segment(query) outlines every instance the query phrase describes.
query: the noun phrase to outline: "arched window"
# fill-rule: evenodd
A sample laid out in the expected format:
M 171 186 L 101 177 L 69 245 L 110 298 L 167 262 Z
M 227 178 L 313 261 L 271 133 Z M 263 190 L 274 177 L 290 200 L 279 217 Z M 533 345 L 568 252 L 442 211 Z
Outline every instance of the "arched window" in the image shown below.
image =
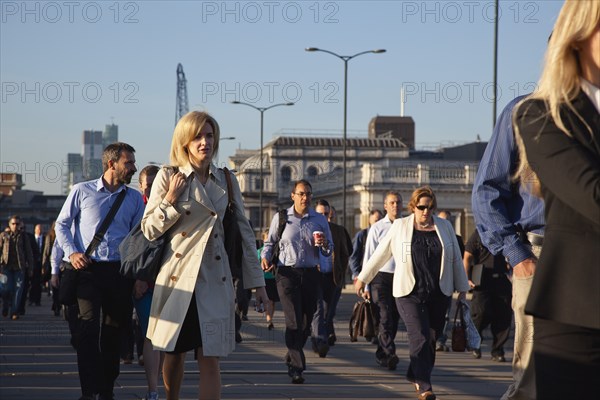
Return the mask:
M 307 175 L 309 179 L 313 179 L 318 175 L 318 171 L 316 167 L 314 166 L 309 166 L 307 169 Z
M 280 172 L 281 174 L 281 179 L 283 183 L 289 183 L 291 180 L 291 169 L 289 166 L 286 166 L 282 167 Z

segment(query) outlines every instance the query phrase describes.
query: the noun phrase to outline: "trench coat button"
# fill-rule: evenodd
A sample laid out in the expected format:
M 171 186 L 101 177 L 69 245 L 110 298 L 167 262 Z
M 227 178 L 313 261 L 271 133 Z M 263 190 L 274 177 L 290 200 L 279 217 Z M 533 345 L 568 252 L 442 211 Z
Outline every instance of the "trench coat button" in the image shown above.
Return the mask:
M 164 216 L 163 215 L 159 215 L 159 217 L 157 217 L 161 220 L 164 220 Z
M 225 282 L 226 281 L 226 277 L 222 277 L 222 281 Z
M 191 213 L 188 209 L 185 213 L 186 215 L 190 215 Z
M 218 234 L 216 234 L 215 233 L 214 238 L 218 238 Z
M 182 256 L 182 254 L 178 253 L 176 253 L 175 256 L 177 258 L 181 258 Z
M 187 234 L 187 232 L 182 232 L 181 234 L 184 238 Z
M 173 276 L 170 277 L 170 280 L 174 282 L 176 282 L 178 279 L 178 277 L 173 275 Z
M 214 258 L 217 260 L 220 260 L 221 258 L 222 257 L 218 255 Z
M 216 216 L 216 213 L 215 212 L 211 212 L 211 216 Z

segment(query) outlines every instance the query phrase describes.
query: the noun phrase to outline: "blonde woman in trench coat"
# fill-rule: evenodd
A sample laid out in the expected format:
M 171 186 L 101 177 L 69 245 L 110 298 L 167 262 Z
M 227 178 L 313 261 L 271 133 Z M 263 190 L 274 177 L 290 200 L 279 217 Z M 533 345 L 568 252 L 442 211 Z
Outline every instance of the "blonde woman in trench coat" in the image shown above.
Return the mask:
M 156 176 L 141 225 L 144 236 L 153 241 L 166 233 L 168 243 L 154 291 L 147 335 L 155 349 L 167 352 L 164 360 L 163 373 L 167 399 L 178 399 L 183 375 L 185 355 L 188 350 L 196 350 L 200 374 L 199 399 L 219 399 L 221 392 L 219 357 L 226 356 L 233 351 L 235 334 L 234 319 L 235 296 L 228 259 L 224 246 L 224 235 L 222 221 L 228 201 L 225 173 L 211 162 L 218 150 L 219 140 L 219 128 L 217 122 L 209 115 L 203 112 L 194 111 L 183 116 L 176 126 L 173 136 L 170 157 L 171 165 L 179 168 L 162 168 Z M 243 237 L 243 280 L 247 288 L 256 288 L 257 301 L 268 303 L 263 272 L 257 259 L 254 234 L 244 213 L 238 181 L 232 175 L 233 195 L 236 207 L 235 215 Z

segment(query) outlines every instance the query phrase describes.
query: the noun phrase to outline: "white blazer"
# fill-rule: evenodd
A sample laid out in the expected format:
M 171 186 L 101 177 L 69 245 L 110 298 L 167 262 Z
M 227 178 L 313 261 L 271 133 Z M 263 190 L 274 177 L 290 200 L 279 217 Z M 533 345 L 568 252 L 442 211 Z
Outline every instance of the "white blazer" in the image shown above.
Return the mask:
M 393 297 L 402 297 L 411 293 L 416 281 L 414 273 L 411 250 L 411 246 L 414 227 L 414 213 L 407 217 L 395 220 L 388 232 L 380 242 L 372 256 L 363 267 L 358 279 L 366 283 L 370 282 L 391 257 L 395 259 L 396 267 L 393 280 Z M 449 221 L 433 216 L 436 231 L 442 245 L 442 261 L 439 279 L 440 289 L 445 295 L 450 296 L 454 290 L 461 292 L 469 290 L 468 280 L 463 267 L 462 258 L 454 230 Z

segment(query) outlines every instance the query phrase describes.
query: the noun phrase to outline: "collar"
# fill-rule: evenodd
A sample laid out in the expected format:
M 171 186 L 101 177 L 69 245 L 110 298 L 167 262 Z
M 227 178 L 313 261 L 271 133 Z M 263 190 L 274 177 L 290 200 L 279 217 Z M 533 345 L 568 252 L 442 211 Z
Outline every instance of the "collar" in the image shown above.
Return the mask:
M 110 193 L 110 191 L 106 188 L 104 184 L 103 178 L 102 176 L 96 180 L 96 190 L 97 192 L 106 191 Z M 122 184 L 114 193 L 118 193 L 126 188 L 126 185 Z
M 585 79 L 581 78 L 581 89 L 588 97 L 594 105 L 599 114 L 600 112 L 600 88 L 596 87 L 590 82 Z
M 217 173 L 219 169 L 212 163 L 211 162 L 209 169 L 209 177 L 213 176 L 212 177 L 212 179 L 217 181 L 221 181 L 221 175 L 222 175 L 224 179 L 224 170 L 221 169 L 221 174 Z M 186 177 L 186 179 L 190 177 L 193 173 L 194 175 L 194 170 L 190 163 L 186 164 L 186 165 L 179 167 L 179 171 L 183 173 Z

